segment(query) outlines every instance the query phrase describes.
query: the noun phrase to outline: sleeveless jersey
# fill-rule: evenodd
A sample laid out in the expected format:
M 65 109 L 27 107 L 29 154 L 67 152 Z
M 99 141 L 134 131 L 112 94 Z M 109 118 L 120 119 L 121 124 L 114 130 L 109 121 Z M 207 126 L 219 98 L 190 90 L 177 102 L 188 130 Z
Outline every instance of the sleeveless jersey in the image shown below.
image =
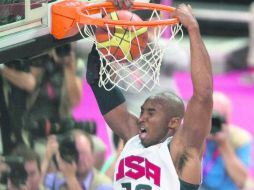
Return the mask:
M 139 136 L 137 135 L 130 139 L 126 144 L 117 162 L 115 170 L 114 179 L 114 189 L 119 190 L 180 190 L 180 184 L 179 179 L 174 166 L 169 152 L 168 145 L 171 139 L 169 138 L 162 143 L 158 144 L 145 148 L 141 143 Z

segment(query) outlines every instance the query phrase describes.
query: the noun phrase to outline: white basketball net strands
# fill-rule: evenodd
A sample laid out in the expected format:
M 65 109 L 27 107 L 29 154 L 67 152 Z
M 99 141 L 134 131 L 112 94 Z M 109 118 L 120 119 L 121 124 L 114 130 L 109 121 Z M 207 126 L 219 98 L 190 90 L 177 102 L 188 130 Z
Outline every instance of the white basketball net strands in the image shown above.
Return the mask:
M 182 28 L 180 24 L 164 26 L 149 27 L 147 28 L 148 34 L 148 42 L 146 48 L 142 51 L 140 47 L 138 48 L 140 56 L 136 60 L 129 61 L 130 51 L 131 45 L 128 50 L 124 49 L 119 45 L 121 38 L 114 37 L 114 33 L 111 33 L 110 28 L 111 26 L 106 25 L 105 28 L 107 28 L 109 38 L 111 42 L 114 46 L 118 46 L 125 53 L 125 57 L 120 60 L 116 59 L 110 52 L 110 47 L 106 47 L 101 43 L 97 42 L 95 35 L 95 30 L 89 25 L 84 26 L 83 33 L 81 30 L 79 24 L 77 24 L 81 34 L 85 39 L 84 33 L 91 40 L 95 43 L 97 49 L 99 53 L 101 62 L 100 73 L 99 86 L 103 86 L 106 90 L 110 91 L 115 85 L 121 89 L 126 91 L 132 88 L 139 92 L 145 89 L 151 90 L 157 85 L 159 85 L 159 81 L 160 69 L 163 56 L 166 51 L 168 51 L 167 46 L 161 46 L 160 43 L 161 37 L 166 30 L 170 27 L 171 35 L 169 39 L 167 39 L 167 43 L 173 40 L 178 42 L 183 38 L 183 33 Z M 139 47 L 138 29 L 134 26 L 131 26 L 131 30 L 127 31 L 128 34 L 125 33 L 125 37 L 124 40 L 129 44 L 136 38 Z M 162 20 L 158 10 L 153 10 L 149 20 Z M 102 47 L 107 49 L 108 55 L 101 53 L 98 49 Z M 102 15 L 111 14 L 107 13 L 102 7 L 101 11 Z M 107 85 L 110 81 L 113 85 Z M 176 36 L 179 32 L 179 37 L 176 38 Z M 117 27 L 123 27 L 121 26 L 114 26 Z

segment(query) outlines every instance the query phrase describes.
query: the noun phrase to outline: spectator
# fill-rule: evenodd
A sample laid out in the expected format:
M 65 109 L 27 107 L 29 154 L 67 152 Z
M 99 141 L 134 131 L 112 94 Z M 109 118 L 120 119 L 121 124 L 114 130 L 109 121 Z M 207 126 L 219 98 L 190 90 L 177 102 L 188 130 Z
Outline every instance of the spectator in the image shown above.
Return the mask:
M 83 68 L 81 64 L 76 64 L 74 51 L 72 50 L 72 46 L 69 44 L 68 44 L 58 47 L 51 51 L 46 55 L 40 56 L 36 58 L 32 59 L 32 73 L 36 80 L 35 86 L 33 89 L 33 93 L 29 103 L 29 118 L 36 121 L 42 118 L 46 118 L 55 121 L 57 121 L 61 119 L 70 117 L 71 113 L 71 109 L 75 106 L 79 104 L 82 92 L 82 82 Z
M 27 102 L 27 112 L 25 118 L 25 125 L 29 135 L 30 135 L 30 143 L 43 159 L 43 154 L 45 146 L 45 139 L 44 137 L 51 133 L 63 132 L 63 122 L 72 120 L 72 116 L 71 112 L 73 107 L 79 104 L 82 93 L 82 84 L 83 66 L 82 62 L 76 61 L 74 52 L 71 44 L 67 44 L 51 50 L 48 54 L 32 59 L 31 71 L 34 77 L 36 82 Z M 43 133 L 47 125 L 48 129 L 48 134 Z M 53 130 L 53 126 L 61 126 L 59 127 L 55 127 Z
M 73 107 L 79 104 L 82 93 L 82 79 L 84 66 L 82 62 L 76 61 L 72 45 L 66 44 L 52 50 L 46 54 L 24 61 L 18 61 L 23 64 L 17 64 L 13 63 L 3 67 L 0 72 L 3 78 L 16 90 L 10 95 L 6 92 L 9 88 L 4 86 L 4 94 L 8 95 L 4 102 L 7 104 L 7 111 L 9 108 L 10 121 L 18 130 L 17 135 L 21 140 L 21 130 L 22 126 L 25 126 L 30 136 L 32 136 L 31 140 L 39 136 L 43 137 L 48 134 L 43 134 L 46 124 L 59 123 L 63 120 L 71 118 L 71 111 Z M 23 141 L 18 139 L 18 142 Z M 17 91 L 19 93 L 13 93 Z M 31 141 L 32 146 L 33 141 Z
M 1 163 L 0 161 L 1 169 L 0 175 L 1 177 L 1 182 L 0 189 L 3 190 L 7 190 L 5 189 L 12 190 L 29 190 L 27 184 L 26 185 L 27 178 L 27 174 L 25 170 L 24 165 L 23 158 L 19 157 L 18 159 L 17 157 L 5 156 L 6 157 L 1 157 Z
M 16 156 L 21 156 L 24 160 L 24 166 L 27 176 L 26 184 L 28 189 L 29 190 L 46 190 L 46 189 L 41 183 L 41 161 L 39 155 L 33 150 L 27 147 L 23 146 L 20 146 L 15 149 L 14 148 L 13 155 Z
M 32 91 L 32 87 L 34 86 L 35 82 L 28 63 L 26 60 L 14 60 L 7 63 L 0 65 L 0 103 L 1 101 L 0 111 L 1 129 L 3 145 L 3 154 L 8 155 L 14 147 L 23 142 L 22 135 L 21 137 L 22 122 L 24 114 L 24 110 L 26 110 L 26 99 L 28 94 Z
M 7 178 L 7 183 L 5 187 L 3 183 L 2 189 L 14 190 L 18 189 L 31 190 L 46 190 L 41 183 L 41 172 L 40 159 L 38 154 L 31 149 L 26 147 L 22 145 L 15 148 L 12 153 L 11 156 L 2 157 L 3 162 L 1 162 L 1 168 L 3 169 L 4 163 L 7 164 L 7 169 L 5 169 Z M 1 182 L 5 181 L 4 178 L 3 171 L 2 169 L 1 174 Z
M 59 168 L 63 175 L 62 176 L 55 172 L 53 173 L 48 173 L 45 178 L 45 186 L 51 189 L 59 190 L 63 187 L 70 190 L 74 189 L 99 190 L 103 189 L 106 190 L 113 190 L 112 183 L 110 179 L 104 175 L 98 172 L 94 167 L 94 147 L 93 142 L 90 136 L 83 132 L 78 130 L 74 130 L 67 136 L 72 138 L 74 148 L 70 150 L 69 154 L 75 155 L 75 151 L 77 151 L 77 157 L 68 163 L 64 158 L 63 152 L 61 150 L 61 142 L 59 145 L 55 137 L 53 136 L 50 137 L 47 144 L 47 151 L 45 159 L 43 163 L 43 171 L 45 171 L 48 166 L 50 161 L 55 153 L 62 156 L 57 156 Z
M 211 134 L 210 135 L 207 142 L 206 151 L 204 155 L 203 166 L 203 177 L 202 190 L 236 190 L 244 188 L 248 181 L 248 172 L 247 168 L 251 165 L 251 161 L 252 139 L 250 134 L 246 131 L 238 126 L 233 125 L 230 121 L 231 114 L 232 110 L 232 105 L 230 99 L 224 94 L 220 92 L 215 92 L 213 97 L 214 101 L 214 113 L 217 113 L 217 116 L 213 118 Z M 219 128 L 214 132 L 215 127 Z

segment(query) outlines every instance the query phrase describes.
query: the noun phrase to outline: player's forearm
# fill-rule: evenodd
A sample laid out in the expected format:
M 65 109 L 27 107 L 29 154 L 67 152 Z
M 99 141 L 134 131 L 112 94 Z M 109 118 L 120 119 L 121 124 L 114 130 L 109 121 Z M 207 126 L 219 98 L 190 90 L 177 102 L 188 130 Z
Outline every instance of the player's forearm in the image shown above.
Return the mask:
M 211 98 L 212 94 L 213 85 L 212 80 L 212 71 L 210 59 L 209 55 L 202 39 L 200 33 L 198 24 L 196 25 L 193 24 L 192 26 L 188 28 L 189 36 L 190 40 L 191 62 L 191 75 L 193 83 L 193 87 L 194 95 L 195 96 L 202 99 Z
M 211 68 L 210 59 L 200 34 L 198 24 L 194 22 L 191 26 L 190 24 L 188 28 L 190 40 L 191 56 L 191 74 L 193 86 L 193 95 L 187 106 L 185 115 L 184 120 L 184 134 L 186 135 L 185 140 L 186 138 L 188 146 L 194 147 L 201 153 L 203 144 L 206 138 L 210 131 L 211 125 L 211 117 L 213 101 L 212 94 L 213 90 L 212 77 L 212 73 Z
M 6 67 L 1 70 L 1 75 L 14 85 L 21 89 L 25 90 L 29 92 L 31 92 L 35 89 L 36 85 L 36 80 L 34 76 L 30 73 L 28 73 L 21 71 L 17 71 L 13 69 Z
M 99 88 L 98 82 L 99 84 L 99 72 L 101 63 L 98 52 L 94 46 L 91 52 L 88 57 L 87 70 L 86 76 L 88 84 L 89 84 L 94 94 L 98 104 L 100 110 L 110 128 L 118 135 L 125 140 L 128 140 L 133 134 L 137 134 L 137 124 L 136 122 L 137 118 L 128 112 L 127 106 L 125 102 L 125 98 L 122 93 L 120 89 L 109 82 L 106 85 L 107 89 L 112 89 L 107 91 L 103 86 Z
M 233 149 L 229 143 L 228 141 L 221 146 L 219 146 L 219 149 L 221 153 L 224 160 L 225 166 L 226 169 L 228 174 L 232 179 L 238 187 L 243 187 L 248 176 L 248 173 L 247 169 L 241 161 L 236 155 Z
M 99 73 L 101 61 L 97 50 L 95 46 L 96 45 L 94 45 L 91 52 L 88 57 L 87 68 L 86 78 L 88 83 L 90 86 L 94 94 L 101 112 L 104 116 L 105 118 L 105 115 L 113 110 L 117 107 L 125 103 L 125 99 L 121 91 L 117 87 L 113 87 L 111 83 L 109 81 L 106 85 L 108 89 L 113 89 L 109 91 L 103 87 L 99 87 L 98 82 L 99 84 Z M 108 116 L 109 121 L 110 120 L 110 116 Z

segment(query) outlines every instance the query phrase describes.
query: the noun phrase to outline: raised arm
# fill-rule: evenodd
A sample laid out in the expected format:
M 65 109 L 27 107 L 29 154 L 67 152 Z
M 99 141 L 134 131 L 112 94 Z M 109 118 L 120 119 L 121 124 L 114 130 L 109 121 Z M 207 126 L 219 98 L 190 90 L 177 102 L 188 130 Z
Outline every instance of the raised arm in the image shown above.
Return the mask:
M 201 151 L 205 139 L 210 131 L 211 124 L 212 104 L 212 94 L 213 90 L 212 73 L 210 58 L 201 37 L 198 24 L 195 18 L 188 15 L 189 19 L 184 14 L 191 14 L 191 8 L 182 6 L 179 10 L 178 14 L 180 18 L 183 25 L 187 28 L 189 35 L 190 41 L 191 63 L 191 75 L 193 87 L 193 94 L 187 106 L 186 112 L 184 118 L 183 128 L 179 132 L 186 136 L 186 144 L 194 147 Z
M 194 16 L 193 16 L 191 7 L 182 4 L 176 9 L 175 14 L 188 32 L 190 41 L 191 63 L 191 75 L 193 86 L 193 94 L 187 106 L 184 118 L 183 124 L 177 131 L 173 139 L 171 147 L 172 149 L 171 154 L 178 173 L 180 178 L 186 182 L 198 184 L 201 180 L 201 158 L 203 151 L 205 140 L 210 130 L 211 126 L 212 100 L 213 85 L 212 78 L 212 73 L 210 59 L 207 51 L 201 37 L 198 24 Z
M 98 87 L 99 75 L 100 61 L 98 53 L 95 47 L 93 47 L 92 51 L 89 55 L 88 59 L 87 72 L 87 80 L 91 87 L 93 91 L 97 101 L 99 107 L 102 114 L 103 114 L 104 118 L 111 129 L 120 137 L 126 142 L 130 138 L 138 133 L 137 124 L 137 117 L 132 114 L 128 112 L 126 102 L 125 104 L 125 99 L 121 91 L 116 87 L 110 91 L 106 91 L 103 87 Z M 112 84 L 107 84 L 110 85 Z

